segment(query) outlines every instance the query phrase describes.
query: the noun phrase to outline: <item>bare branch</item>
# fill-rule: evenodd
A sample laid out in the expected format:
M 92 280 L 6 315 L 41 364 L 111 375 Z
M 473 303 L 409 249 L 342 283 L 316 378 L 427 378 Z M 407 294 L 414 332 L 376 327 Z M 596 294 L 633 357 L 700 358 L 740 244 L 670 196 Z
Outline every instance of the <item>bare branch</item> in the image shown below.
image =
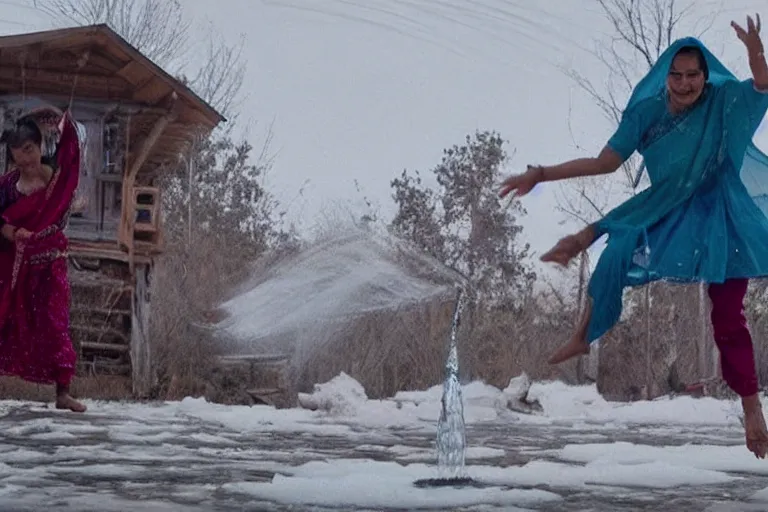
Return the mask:
M 604 213 L 586 193 L 582 188 L 581 194 L 580 194 L 583 199 L 587 201 L 590 206 L 594 209 L 596 213 L 602 217 Z
M 183 57 L 188 44 L 188 36 L 191 23 L 185 18 L 182 6 L 179 0 L 39 0 L 36 5 L 50 16 L 67 24 L 90 25 L 103 23 L 108 25 L 145 55 L 160 66 L 165 66 Z
M 581 222 L 585 225 L 591 224 L 591 221 L 587 218 L 581 215 L 575 210 L 570 210 L 565 208 L 561 205 L 559 205 L 555 208 L 563 213 L 564 213 L 573 217 Z
M 228 45 L 219 32 L 212 25 L 209 29 L 208 43 L 202 67 L 190 81 L 190 86 L 205 100 L 225 116 L 231 118 L 242 102 L 240 94 L 245 77 L 246 69 L 243 50 L 245 40 L 242 34 L 237 44 L 233 46 Z
M 38 0 L 37 7 L 55 19 L 67 24 L 88 25 L 105 23 L 158 65 L 165 68 L 171 68 L 201 97 L 231 121 L 243 99 L 240 94 L 246 71 L 243 35 L 234 46 L 227 43 L 219 30 L 208 25 L 204 59 L 194 58 L 194 68 L 191 79 L 178 72 L 188 50 L 192 24 L 185 16 L 180 0 Z

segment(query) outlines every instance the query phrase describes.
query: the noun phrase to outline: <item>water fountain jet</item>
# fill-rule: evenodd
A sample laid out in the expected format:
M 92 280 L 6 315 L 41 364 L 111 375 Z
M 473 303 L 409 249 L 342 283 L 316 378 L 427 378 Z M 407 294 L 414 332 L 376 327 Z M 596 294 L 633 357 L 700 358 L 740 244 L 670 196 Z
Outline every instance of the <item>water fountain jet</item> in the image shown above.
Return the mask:
M 413 484 L 419 487 L 447 487 L 478 486 L 476 482 L 467 476 L 464 471 L 466 447 L 466 439 L 463 400 L 459 375 L 458 335 L 465 298 L 464 288 L 458 287 L 450 335 L 448 353 L 445 368 L 445 377 L 441 402 L 441 413 L 438 421 L 437 436 L 438 478 L 418 480 Z

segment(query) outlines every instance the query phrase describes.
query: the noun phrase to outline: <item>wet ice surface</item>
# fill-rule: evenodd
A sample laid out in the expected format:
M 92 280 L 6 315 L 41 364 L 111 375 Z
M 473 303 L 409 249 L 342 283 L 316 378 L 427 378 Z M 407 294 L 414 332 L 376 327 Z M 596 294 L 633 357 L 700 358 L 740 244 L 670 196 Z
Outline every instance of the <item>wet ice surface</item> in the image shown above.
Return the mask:
M 599 398 L 592 388 L 570 388 L 557 384 L 534 385 L 545 409 L 542 416 L 522 416 L 499 408 L 500 391 L 477 383 L 464 388 L 467 422 L 467 472 L 478 485 L 465 488 L 420 489 L 411 484 L 416 480 L 436 477 L 435 434 L 440 389 L 407 394 L 385 401 L 360 401 L 343 406 L 343 415 L 300 410 L 278 411 L 264 407 L 224 407 L 193 399 L 158 405 L 92 403 L 85 416 L 57 411 L 35 404 L 0 401 L 0 508 L 5 511 L 60 510 L 65 511 L 352 510 L 403 509 L 620 511 L 624 510 L 729 511 L 768 510 L 768 461 L 756 461 L 744 448 L 733 402 L 681 399 L 628 405 L 610 404 Z

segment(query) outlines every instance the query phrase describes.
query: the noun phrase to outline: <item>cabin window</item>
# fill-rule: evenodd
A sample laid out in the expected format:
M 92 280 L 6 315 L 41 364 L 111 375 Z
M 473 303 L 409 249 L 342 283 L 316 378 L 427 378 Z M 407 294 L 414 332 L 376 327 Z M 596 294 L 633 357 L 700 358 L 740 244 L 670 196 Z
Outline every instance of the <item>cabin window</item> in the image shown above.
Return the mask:
M 81 127 L 81 172 L 80 181 L 68 230 L 70 235 L 78 238 L 102 240 L 116 240 L 120 221 L 122 204 L 122 186 L 124 146 L 121 121 L 116 118 L 103 119 L 84 119 L 78 123 Z

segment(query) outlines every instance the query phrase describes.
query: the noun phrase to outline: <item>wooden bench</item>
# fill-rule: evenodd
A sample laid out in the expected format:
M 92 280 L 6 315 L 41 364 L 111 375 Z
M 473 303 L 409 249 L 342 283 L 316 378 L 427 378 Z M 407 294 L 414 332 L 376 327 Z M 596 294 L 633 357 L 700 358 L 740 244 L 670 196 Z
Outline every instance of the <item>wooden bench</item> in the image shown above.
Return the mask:
M 291 398 L 286 396 L 290 388 L 288 369 L 290 361 L 290 356 L 286 354 L 253 354 L 251 355 L 233 355 L 219 356 L 218 361 L 220 366 L 225 368 L 229 367 L 246 369 L 250 377 L 246 391 L 255 403 L 274 406 L 283 395 L 288 402 L 292 402 Z M 277 380 L 269 386 L 254 386 L 258 378 L 258 374 L 262 372 L 265 367 L 277 367 Z

